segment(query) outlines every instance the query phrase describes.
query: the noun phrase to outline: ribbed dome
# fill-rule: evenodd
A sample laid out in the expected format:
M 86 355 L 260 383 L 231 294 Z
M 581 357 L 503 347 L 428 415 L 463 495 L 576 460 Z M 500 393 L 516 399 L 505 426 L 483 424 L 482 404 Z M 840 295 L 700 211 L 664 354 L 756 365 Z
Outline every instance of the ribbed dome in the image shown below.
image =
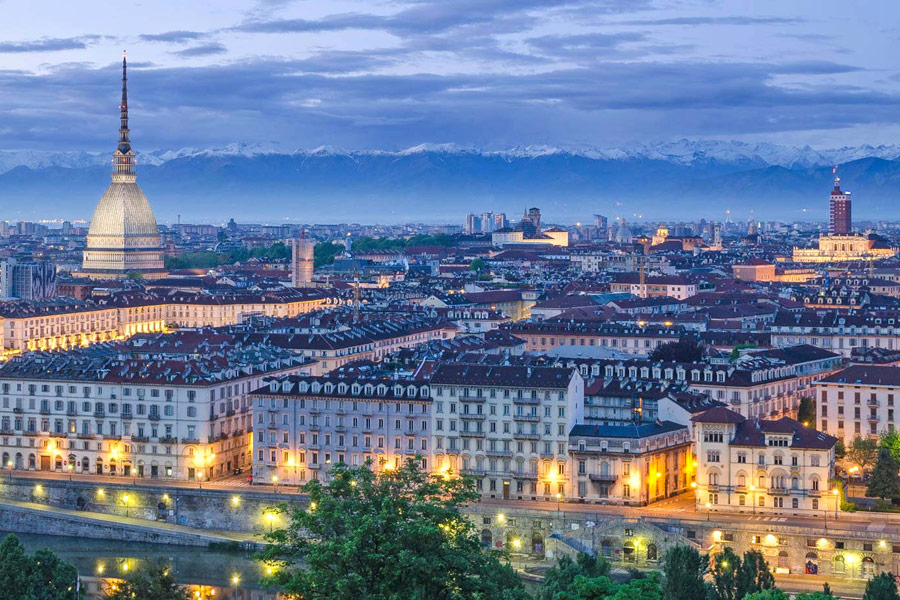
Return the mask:
M 98 203 L 90 223 L 87 247 L 120 247 L 124 246 L 159 247 L 160 241 L 156 220 L 148 201 L 137 183 L 114 183 L 110 184 Z

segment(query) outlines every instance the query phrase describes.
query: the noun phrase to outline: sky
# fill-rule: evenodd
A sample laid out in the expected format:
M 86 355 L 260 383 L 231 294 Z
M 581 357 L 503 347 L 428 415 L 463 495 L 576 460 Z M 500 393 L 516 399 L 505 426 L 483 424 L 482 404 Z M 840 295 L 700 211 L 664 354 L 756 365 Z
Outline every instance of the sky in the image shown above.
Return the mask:
M 182 0 L 149 0 L 114 3 L 89 0 L 0 0 L 0 150 L 113 150 L 116 138 L 121 53 L 128 49 L 132 140 L 137 150 L 199 148 L 238 142 L 292 149 L 328 145 L 351 150 L 374 149 L 397 150 L 423 143 L 450 143 L 494 149 L 533 145 L 610 147 L 684 138 L 762 141 L 827 148 L 851 145 L 893 143 L 900 132 L 900 1 L 760 0 L 285 0 L 189 2 Z

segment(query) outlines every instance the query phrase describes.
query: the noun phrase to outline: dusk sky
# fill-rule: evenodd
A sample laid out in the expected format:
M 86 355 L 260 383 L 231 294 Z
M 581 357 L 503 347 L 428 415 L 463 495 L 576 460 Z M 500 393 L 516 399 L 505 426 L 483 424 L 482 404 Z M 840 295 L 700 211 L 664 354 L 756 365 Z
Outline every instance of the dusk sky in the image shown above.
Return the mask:
M 734 139 L 829 147 L 896 142 L 900 109 L 900 3 L 884 0 L 862 2 L 810 1 L 480 0 L 315 1 L 197 2 L 162 0 L 127 2 L 0 0 L 0 149 L 112 150 L 116 137 L 121 51 L 128 49 L 133 139 L 137 150 L 200 147 L 236 142 L 274 144 L 285 150 L 330 145 L 351 149 L 398 149 L 426 142 L 471 145 L 492 149 L 539 144 L 600 147 L 685 138 Z

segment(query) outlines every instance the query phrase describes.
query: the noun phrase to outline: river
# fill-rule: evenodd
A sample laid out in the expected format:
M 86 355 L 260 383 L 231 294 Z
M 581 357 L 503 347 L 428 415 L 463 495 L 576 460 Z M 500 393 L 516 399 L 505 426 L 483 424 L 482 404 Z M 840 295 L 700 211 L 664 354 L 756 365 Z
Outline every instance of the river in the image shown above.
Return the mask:
M 263 590 L 258 581 L 265 573 L 265 566 L 243 553 L 222 552 L 191 547 L 118 542 L 40 535 L 16 534 L 30 553 L 41 548 L 48 548 L 78 569 L 82 587 L 90 600 L 100 599 L 108 586 L 114 584 L 116 578 L 121 577 L 138 567 L 142 561 L 163 557 L 172 568 L 178 581 L 188 586 L 193 600 L 276 600 L 277 595 Z M 0 539 L 8 535 L 0 531 Z

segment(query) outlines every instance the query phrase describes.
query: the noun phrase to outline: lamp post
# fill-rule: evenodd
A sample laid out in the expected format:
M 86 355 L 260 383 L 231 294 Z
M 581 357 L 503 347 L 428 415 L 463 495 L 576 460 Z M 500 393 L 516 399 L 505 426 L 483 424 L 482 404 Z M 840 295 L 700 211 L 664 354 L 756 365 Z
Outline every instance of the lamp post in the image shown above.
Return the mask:
M 278 478 L 276 475 L 272 475 L 272 480 L 274 488 L 274 493 L 277 494 L 278 492 L 278 487 L 277 489 L 278 482 Z
M 709 502 L 707 502 L 705 506 L 706 506 L 707 512 L 707 521 L 710 521 L 711 507 L 711 503 Z
M 69 477 L 69 481 L 72 482 L 72 476 L 74 467 L 72 463 L 68 463 L 67 468 L 68 473 Z
M 840 501 L 839 492 L 837 488 L 836 487 L 831 490 L 833 497 L 834 495 L 835 503 L 835 520 L 839 519 L 838 518 L 839 502 Z
M 203 474 L 204 474 L 203 470 L 199 470 L 197 473 L 199 490 L 202 490 L 202 486 Z
M 13 468 L 13 464 L 12 460 L 8 460 L 6 465 L 8 472 L 8 479 L 11 480 L 12 472 Z

